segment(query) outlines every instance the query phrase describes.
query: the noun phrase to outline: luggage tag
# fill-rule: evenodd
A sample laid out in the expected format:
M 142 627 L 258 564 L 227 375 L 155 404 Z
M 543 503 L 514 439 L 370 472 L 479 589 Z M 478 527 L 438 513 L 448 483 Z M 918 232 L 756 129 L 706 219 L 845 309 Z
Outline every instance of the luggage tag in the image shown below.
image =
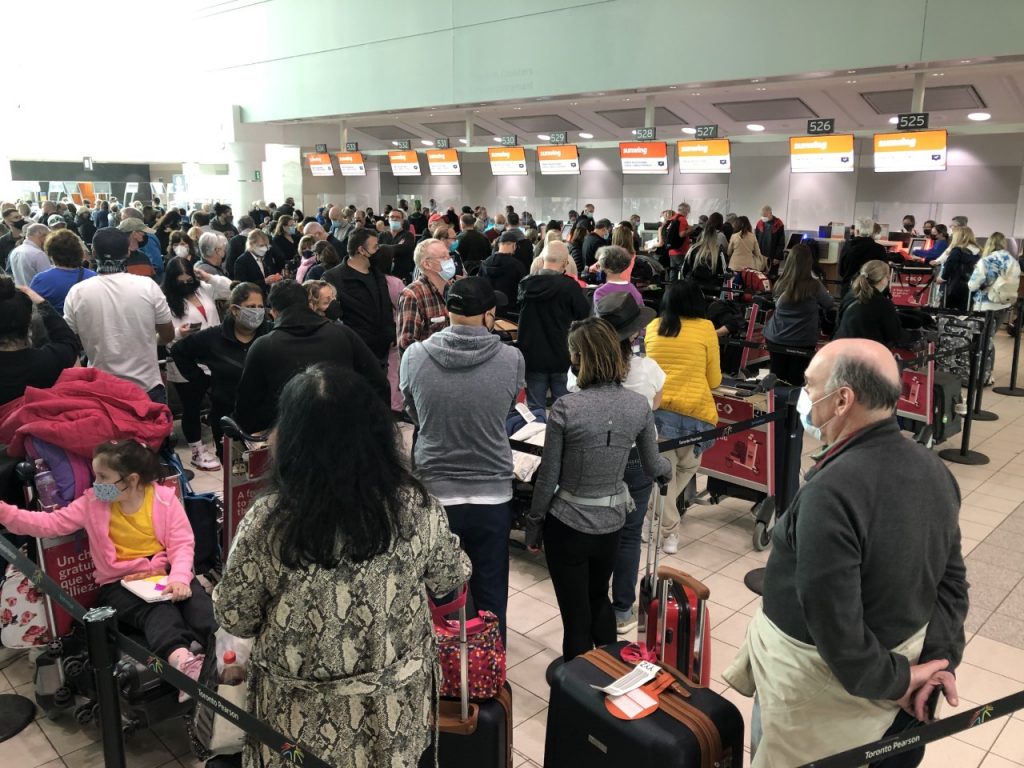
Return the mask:
M 649 662 L 641 661 L 635 668 L 625 675 L 604 687 L 592 685 L 592 687 L 614 697 L 621 696 L 639 688 L 648 682 L 655 679 L 661 671 L 659 667 Z
M 606 709 L 615 717 L 624 720 L 636 720 L 647 716 L 658 710 L 660 693 L 672 686 L 675 679 L 667 673 L 663 673 L 653 681 L 639 688 L 620 696 L 608 696 L 605 700 Z

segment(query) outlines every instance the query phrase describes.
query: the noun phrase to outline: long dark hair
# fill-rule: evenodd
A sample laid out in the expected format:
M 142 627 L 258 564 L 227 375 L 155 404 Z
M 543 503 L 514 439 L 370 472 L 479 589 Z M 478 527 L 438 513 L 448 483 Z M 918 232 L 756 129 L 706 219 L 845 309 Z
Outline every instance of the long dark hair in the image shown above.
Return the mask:
M 572 232 L 570 243 L 576 245 L 581 246 L 586 237 L 589 233 L 589 230 L 585 221 L 580 221 L 574 228 Z
M 752 227 L 749 218 L 745 216 L 738 216 L 736 223 L 736 230 L 742 237 L 749 233 L 752 233 Z
M 679 336 L 683 318 L 705 318 L 705 301 L 703 293 L 699 285 L 691 279 L 684 279 L 669 284 L 662 300 L 658 331 L 658 336 L 673 337 Z
M 423 507 L 430 501 L 423 487 L 406 469 L 400 457 L 393 422 L 386 407 L 362 376 L 352 371 L 322 363 L 308 368 L 291 379 L 280 394 L 274 450 L 275 461 L 268 491 L 273 504 L 269 517 L 279 548 L 281 562 L 290 569 L 303 568 L 312 564 L 331 569 L 343 560 L 361 563 L 387 551 L 396 539 L 411 536 L 413 517 L 405 513 L 401 490 L 414 491 L 413 507 Z
M 167 264 L 161 285 L 162 290 L 167 300 L 168 305 L 174 317 L 179 318 L 184 316 L 186 309 L 186 297 L 195 292 L 198 284 L 192 264 L 188 259 L 181 257 L 173 257 Z M 182 274 L 186 274 L 192 278 L 193 284 L 190 291 L 183 290 L 178 279 Z
M 774 295 L 776 300 L 794 304 L 817 296 L 820 291 L 821 284 L 813 275 L 813 257 L 809 246 L 801 242 L 792 248 L 785 259 L 781 273 L 774 289 Z

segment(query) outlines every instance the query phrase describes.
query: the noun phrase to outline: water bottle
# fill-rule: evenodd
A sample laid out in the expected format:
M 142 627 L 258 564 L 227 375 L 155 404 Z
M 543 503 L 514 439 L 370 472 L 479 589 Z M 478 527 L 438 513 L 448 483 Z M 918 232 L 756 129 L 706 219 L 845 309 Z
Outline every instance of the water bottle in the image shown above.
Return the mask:
M 50 512 L 61 506 L 61 501 L 58 492 L 56 481 L 50 469 L 42 459 L 35 459 L 36 473 L 34 480 L 37 495 L 41 508 L 45 511 Z
M 226 650 L 222 657 L 222 663 L 220 666 L 219 683 L 229 685 L 238 685 L 245 681 L 246 677 L 246 671 L 244 666 L 238 663 L 237 654 L 232 650 Z

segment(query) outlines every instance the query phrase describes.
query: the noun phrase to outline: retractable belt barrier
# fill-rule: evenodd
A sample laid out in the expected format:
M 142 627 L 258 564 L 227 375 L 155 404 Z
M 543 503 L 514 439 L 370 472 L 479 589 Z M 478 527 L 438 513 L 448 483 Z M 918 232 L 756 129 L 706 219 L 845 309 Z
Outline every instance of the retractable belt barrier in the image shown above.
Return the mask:
M 215 712 L 249 734 L 259 739 L 288 762 L 308 768 L 332 768 L 328 764 L 291 739 L 195 681 L 138 643 L 115 631 L 113 641 L 118 648 L 145 665 L 163 680 L 175 688 L 183 691 L 197 701 L 212 708 Z M 54 600 L 78 622 L 85 623 L 87 610 L 63 590 L 54 580 L 31 561 L 4 536 L 0 534 L 0 555 L 19 569 L 42 591 Z
M 786 407 L 757 416 L 747 420 L 682 437 L 661 441 L 657 443 L 659 453 L 664 453 L 679 448 L 713 440 L 757 427 L 771 422 L 783 420 L 786 416 Z M 543 447 L 522 441 L 516 440 L 509 440 L 510 444 L 513 450 L 538 456 L 543 456 Z
M 910 728 L 900 733 L 817 760 L 804 764 L 799 768 L 855 768 L 922 747 L 930 743 L 1011 714 L 1024 708 L 1024 690 L 976 708 L 925 724 Z

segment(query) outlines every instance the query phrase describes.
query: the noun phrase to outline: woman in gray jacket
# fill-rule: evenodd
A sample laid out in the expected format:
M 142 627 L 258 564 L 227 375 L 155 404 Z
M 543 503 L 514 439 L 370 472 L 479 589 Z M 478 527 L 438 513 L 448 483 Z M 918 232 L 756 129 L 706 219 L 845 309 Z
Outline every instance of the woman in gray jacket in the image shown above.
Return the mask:
M 531 552 L 539 552 L 542 540 L 563 623 L 563 657 L 565 662 L 592 648 L 616 641 L 616 617 L 607 593 L 614 566 L 619 537 L 632 501 L 623 477 L 630 451 L 635 442 L 644 471 L 652 478 L 669 475 L 670 462 L 658 454 L 654 417 L 646 398 L 621 386 L 626 372 L 616 332 L 603 318 L 591 317 L 573 324 L 568 337 L 571 365 L 580 391 L 563 396 L 553 405 L 547 420 L 543 460 L 537 476 L 527 531 L 527 544 Z

